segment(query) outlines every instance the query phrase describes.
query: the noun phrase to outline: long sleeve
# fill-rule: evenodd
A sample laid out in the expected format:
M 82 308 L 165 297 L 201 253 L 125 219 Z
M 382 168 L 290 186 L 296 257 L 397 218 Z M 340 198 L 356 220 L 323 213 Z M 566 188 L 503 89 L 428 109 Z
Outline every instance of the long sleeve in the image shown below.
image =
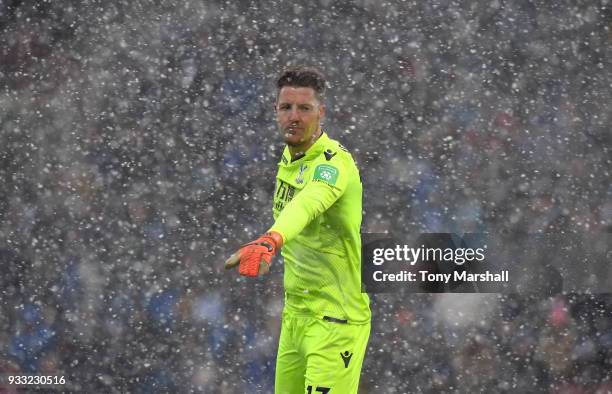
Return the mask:
M 276 220 L 270 231 L 277 231 L 282 235 L 285 243 L 287 243 L 303 230 L 309 223 L 334 204 L 345 192 L 347 185 L 348 175 L 343 168 L 338 168 L 338 165 L 333 166 L 329 164 L 320 164 L 315 170 L 312 179 L 294 199 L 287 204 Z

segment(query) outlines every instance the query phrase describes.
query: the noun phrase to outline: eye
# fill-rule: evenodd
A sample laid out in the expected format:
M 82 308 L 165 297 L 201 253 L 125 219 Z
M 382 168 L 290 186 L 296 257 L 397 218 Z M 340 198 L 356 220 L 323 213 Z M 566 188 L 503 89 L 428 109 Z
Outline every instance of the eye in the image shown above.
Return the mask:
M 312 110 L 312 107 L 308 105 L 303 105 L 299 106 L 299 109 L 304 112 L 308 112 Z

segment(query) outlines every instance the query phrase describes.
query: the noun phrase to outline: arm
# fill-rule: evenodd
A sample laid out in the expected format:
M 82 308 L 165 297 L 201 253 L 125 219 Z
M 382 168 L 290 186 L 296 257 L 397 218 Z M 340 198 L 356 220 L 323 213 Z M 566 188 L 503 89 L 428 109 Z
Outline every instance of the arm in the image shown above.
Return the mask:
M 303 230 L 309 223 L 334 204 L 342 195 L 346 189 L 347 179 L 346 173 L 344 176 L 339 176 L 335 184 L 331 186 L 329 183 L 319 180 L 313 180 L 307 184 L 301 192 L 290 202 L 284 208 L 269 231 L 274 231 L 281 234 L 285 243 L 291 240 Z
M 305 187 L 297 195 L 292 201 L 287 204 L 269 231 L 258 239 L 243 246 L 225 262 L 225 268 L 229 269 L 239 265 L 240 275 L 253 276 L 267 273 L 271 264 L 271 259 L 281 247 L 285 243 L 292 239 L 298 234 L 314 219 L 331 206 L 340 198 L 346 189 L 348 181 L 348 173 L 335 162 L 335 165 L 325 164 L 319 164 L 313 173 L 313 177 Z

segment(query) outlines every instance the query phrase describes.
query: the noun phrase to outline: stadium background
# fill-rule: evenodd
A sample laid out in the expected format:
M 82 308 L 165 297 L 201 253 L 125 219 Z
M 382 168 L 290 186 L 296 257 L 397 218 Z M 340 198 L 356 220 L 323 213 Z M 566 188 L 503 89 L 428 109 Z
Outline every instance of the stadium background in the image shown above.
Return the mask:
M 331 79 L 324 128 L 353 152 L 364 178 L 364 232 L 569 232 L 588 240 L 590 234 L 611 231 L 612 10 L 608 1 L 359 1 L 342 5 L 329 0 L 306 2 L 93 1 L 69 2 L 4 0 L 0 7 L 0 374 L 64 374 L 68 383 L 60 389 L 76 392 L 181 392 L 224 393 L 271 392 L 282 299 L 282 267 L 278 259 L 269 277 L 249 281 L 221 271 L 225 256 L 271 224 L 271 196 L 275 164 L 282 148 L 272 113 L 275 77 L 286 64 L 319 65 Z M 373 328 L 362 376 L 362 393 L 499 392 L 603 393 L 612 391 L 612 298 L 608 295 L 559 295 L 544 297 L 487 295 L 397 294 L 372 296 Z M 533 263 L 552 257 L 534 254 Z

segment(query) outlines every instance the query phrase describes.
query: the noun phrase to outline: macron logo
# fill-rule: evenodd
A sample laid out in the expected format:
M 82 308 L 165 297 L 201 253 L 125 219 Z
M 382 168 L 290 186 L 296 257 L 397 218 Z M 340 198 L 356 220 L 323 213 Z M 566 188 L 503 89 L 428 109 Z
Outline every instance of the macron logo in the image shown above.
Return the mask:
M 340 353 L 341 356 L 343 360 L 346 369 L 348 366 L 352 357 L 353 353 L 349 353 L 349 351 L 345 351 L 344 353 Z

